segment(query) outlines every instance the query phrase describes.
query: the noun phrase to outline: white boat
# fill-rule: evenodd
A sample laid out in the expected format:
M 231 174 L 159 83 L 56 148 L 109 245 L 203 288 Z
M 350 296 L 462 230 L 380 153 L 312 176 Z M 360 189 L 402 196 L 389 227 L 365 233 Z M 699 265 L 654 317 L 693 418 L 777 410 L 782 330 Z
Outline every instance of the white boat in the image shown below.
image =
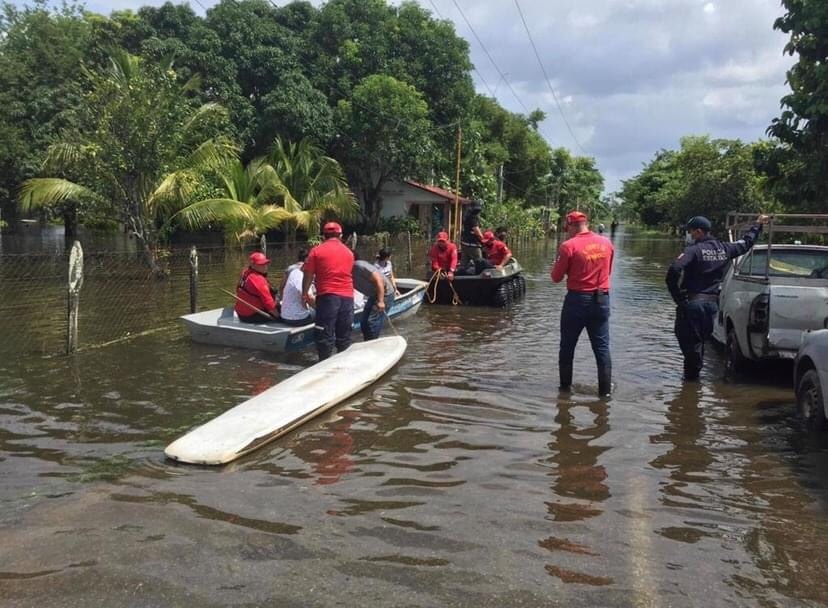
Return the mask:
M 261 350 L 276 353 L 300 351 L 314 344 L 313 322 L 305 326 L 292 327 L 278 322 L 257 324 L 244 323 L 239 320 L 232 307 L 225 307 L 181 316 L 194 342 Z M 401 295 L 396 297 L 393 305 L 388 312 L 389 318 L 394 321 L 414 315 L 420 308 L 425 292 L 426 282 L 408 278 L 398 278 L 396 282 Z M 358 329 L 363 310 L 356 310 L 355 314 L 354 329 Z
M 372 384 L 395 365 L 406 351 L 406 341 L 402 337 L 392 336 L 354 344 L 350 348 L 300 372 L 187 433 L 167 446 L 165 453 L 169 458 L 186 463 L 210 465 L 224 464 L 252 451 L 279 437 Z

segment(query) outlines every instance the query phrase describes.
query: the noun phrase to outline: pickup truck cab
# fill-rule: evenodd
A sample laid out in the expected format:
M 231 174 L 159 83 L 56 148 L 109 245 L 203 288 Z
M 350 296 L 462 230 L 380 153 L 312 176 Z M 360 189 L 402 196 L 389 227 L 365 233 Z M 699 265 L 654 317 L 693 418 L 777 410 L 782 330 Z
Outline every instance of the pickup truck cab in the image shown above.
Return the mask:
M 735 261 L 724 276 L 719 297 L 719 312 L 715 322 L 713 335 L 716 340 L 726 345 L 728 369 L 736 372 L 749 361 L 768 359 L 793 359 L 797 354 L 804 331 L 828 328 L 828 247 L 817 245 L 787 244 L 758 245 Z

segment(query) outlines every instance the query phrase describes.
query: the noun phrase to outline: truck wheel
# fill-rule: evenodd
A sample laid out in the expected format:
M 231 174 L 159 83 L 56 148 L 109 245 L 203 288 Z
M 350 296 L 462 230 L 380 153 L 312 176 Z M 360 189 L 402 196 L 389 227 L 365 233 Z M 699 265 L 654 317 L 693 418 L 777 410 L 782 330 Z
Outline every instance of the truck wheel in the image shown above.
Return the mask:
M 745 370 L 747 362 L 748 361 L 741 352 L 736 334 L 735 327 L 728 327 L 726 346 L 726 359 L 727 373 L 732 374 L 739 373 Z
M 796 390 L 798 410 L 808 428 L 817 431 L 825 430 L 828 424 L 826 420 L 824 399 L 817 371 L 812 369 L 805 372 L 799 382 Z

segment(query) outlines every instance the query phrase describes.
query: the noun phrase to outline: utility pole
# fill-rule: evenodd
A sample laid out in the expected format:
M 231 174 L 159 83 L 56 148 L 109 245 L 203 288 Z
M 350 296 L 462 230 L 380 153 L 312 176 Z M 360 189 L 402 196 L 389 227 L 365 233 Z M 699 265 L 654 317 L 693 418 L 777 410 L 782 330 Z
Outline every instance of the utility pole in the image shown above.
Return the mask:
M 503 176 L 504 166 L 502 162 L 499 167 L 499 177 L 498 188 L 497 203 L 501 203 L 503 199 Z

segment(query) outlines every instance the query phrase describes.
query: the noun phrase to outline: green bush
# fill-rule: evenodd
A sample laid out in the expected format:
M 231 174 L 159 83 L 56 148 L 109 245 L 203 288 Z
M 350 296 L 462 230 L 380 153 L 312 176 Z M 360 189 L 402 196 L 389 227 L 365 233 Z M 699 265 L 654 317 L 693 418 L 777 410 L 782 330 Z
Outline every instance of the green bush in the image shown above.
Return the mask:
M 387 233 L 392 236 L 409 232 L 411 233 L 412 237 L 422 237 L 423 235 L 421 227 L 417 219 L 409 216 L 393 216 L 380 218 L 376 233 Z

